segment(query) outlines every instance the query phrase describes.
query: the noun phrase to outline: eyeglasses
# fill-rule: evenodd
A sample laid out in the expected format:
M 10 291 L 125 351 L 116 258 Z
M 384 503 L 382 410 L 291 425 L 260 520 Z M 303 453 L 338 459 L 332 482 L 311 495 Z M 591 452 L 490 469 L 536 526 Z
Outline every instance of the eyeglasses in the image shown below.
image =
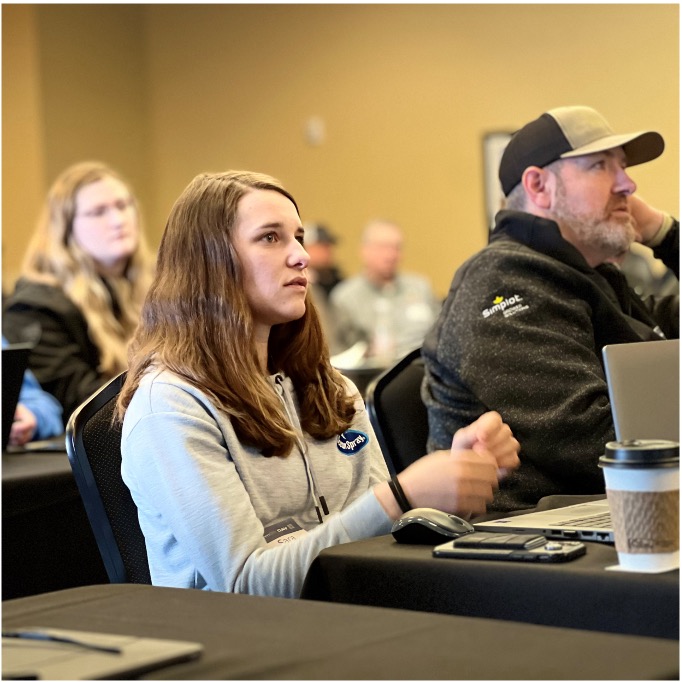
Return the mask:
M 106 204 L 99 205 L 81 213 L 76 214 L 76 217 L 98 218 L 104 217 L 110 210 L 115 209 L 119 212 L 124 212 L 133 206 L 133 201 L 131 197 L 126 199 L 120 199 L 108 205 Z

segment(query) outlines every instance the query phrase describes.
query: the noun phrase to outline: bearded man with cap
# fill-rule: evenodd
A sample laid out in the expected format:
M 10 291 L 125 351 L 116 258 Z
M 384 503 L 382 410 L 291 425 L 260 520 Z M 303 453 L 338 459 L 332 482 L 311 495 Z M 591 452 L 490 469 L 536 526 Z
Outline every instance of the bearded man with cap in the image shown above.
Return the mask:
M 521 444 L 521 466 L 502 481 L 491 508 L 500 512 L 534 507 L 542 496 L 604 493 L 604 479 L 597 463 L 606 442 L 616 439 L 600 352 L 605 344 L 679 338 L 679 296 L 644 301 L 631 289 L 617 266 L 635 239 L 645 244 L 679 277 L 679 222 L 634 196 L 636 186 L 628 173 L 629 167 L 655 159 L 664 151 L 663 137 L 653 130 L 616 135 L 601 115 L 590 107 L 572 106 L 550 110 L 514 133 L 502 157 L 498 174 L 507 202 L 499 213 L 488 245 L 458 269 L 438 320 L 425 341 L 422 353 L 427 367 L 421 394 L 429 413 L 429 451 L 448 447 L 454 432 L 488 410 L 498 411 Z

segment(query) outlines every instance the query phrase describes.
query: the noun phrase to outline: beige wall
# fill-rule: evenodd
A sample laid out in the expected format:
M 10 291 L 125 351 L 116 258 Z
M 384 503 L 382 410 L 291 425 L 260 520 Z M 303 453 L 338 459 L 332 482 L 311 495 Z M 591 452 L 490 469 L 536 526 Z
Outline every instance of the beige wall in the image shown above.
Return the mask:
M 36 11 L 32 6 L 12 5 L 2 7 L 2 239 L 3 291 L 9 291 L 13 274 L 18 268 L 35 215 L 35 210 L 42 200 L 45 184 L 44 137 L 42 127 L 43 112 L 40 89 L 41 82 L 38 63 L 39 45 L 36 27 Z
M 481 142 L 485 132 L 513 129 L 549 108 L 575 102 L 596 107 L 620 130 L 657 129 L 666 137 L 667 149 L 661 160 L 631 170 L 645 198 L 677 214 L 679 202 L 679 103 L 678 7 L 674 5 L 579 5 L 146 5 L 3 6 L 3 260 L 6 282 L 16 253 L 22 250 L 36 212 L 36 187 L 43 192 L 61 167 L 84 156 L 104 158 L 132 179 L 144 204 L 152 245 L 156 245 L 172 202 L 196 172 L 242 167 L 278 176 L 299 200 L 303 219 L 323 220 L 342 236 L 339 253 L 346 272 L 356 272 L 357 236 L 368 217 L 385 216 L 401 222 L 407 235 L 405 268 L 428 273 L 440 295 L 446 293 L 454 268 L 486 242 Z M 327 136 L 320 146 L 311 146 L 304 136 L 305 122 L 315 115 L 324 121 Z M 16 109 L 34 112 L 28 120 L 6 120 Z M 15 23 L 26 35 L 25 41 L 13 35 Z
M 85 159 L 96 159 L 110 163 L 130 180 L 142 197 L 145 207 L 152 192 L 146 131 L 149 121 L 147 109 L 148 89 L 145 67 L 146 41 L 142 6 L 110 5 L 2 5 L 3 104 L 2 185 L 3 290 L 10 290 L 49 185 L 66 166 Z
M 132 183 L 148 192 L 149 168 L 146 130 L 149 124 L 147 107 L 149 86 L 146 75 L 146 34 L 141 7 L 133 5 L 45 5 L 38 10 L 38 23 L 43 100 L 45 105 L 44 127 L 47 178 L 51 181 L 69 164 L 90 158 L 106 161 L 126 175 Z

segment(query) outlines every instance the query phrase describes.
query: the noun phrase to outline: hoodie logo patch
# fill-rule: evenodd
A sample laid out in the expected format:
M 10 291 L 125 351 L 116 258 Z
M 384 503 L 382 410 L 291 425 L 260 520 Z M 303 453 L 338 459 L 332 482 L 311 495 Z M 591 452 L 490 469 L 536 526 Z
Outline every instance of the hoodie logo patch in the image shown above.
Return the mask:
M 343 454 L 348 456 L 356 454 L 366 446 L 369 441 L 369 437 L 363 432 L 352 430 L 348 430 L 337 437 L 337 450 Z
M 507 297 L 499 295 L 493 299 L 491 307 L 482 310 L 482 314 L 483 318 L 488 318 L 496 314 L 501 312 L 504 317 L 510 317 L 523 311 L 528 310 L 529 306 L 524 303 L 524 300 L 518 293 Z

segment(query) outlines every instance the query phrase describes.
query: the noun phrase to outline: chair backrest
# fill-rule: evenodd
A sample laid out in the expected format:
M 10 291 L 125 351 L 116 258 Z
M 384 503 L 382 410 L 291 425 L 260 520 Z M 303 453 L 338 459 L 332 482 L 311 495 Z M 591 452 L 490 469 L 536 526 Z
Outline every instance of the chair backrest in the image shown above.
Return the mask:
M 426 408 L 421 399 L 421 386 L 425 371 L 420 349 L 416 349 L 371 382 L 366 391 L 366 405 L 370 420 L 385 458 L 387 466 L 393 474 L 397 474 L 418 458 L 426 454 L 428 434 L 428 418 Z
M 66 428 L 66 440 L 67 452 L 74 476 L 107 573 L 112 583 L 138 583 L 151 584 L 144 537 L 139 524 L 137 508 L 121 475 L 121 425 L 112 421 L 116 400 L 126 376 L 124 372 L 111 380 L 77 408 L 70 418 Z

